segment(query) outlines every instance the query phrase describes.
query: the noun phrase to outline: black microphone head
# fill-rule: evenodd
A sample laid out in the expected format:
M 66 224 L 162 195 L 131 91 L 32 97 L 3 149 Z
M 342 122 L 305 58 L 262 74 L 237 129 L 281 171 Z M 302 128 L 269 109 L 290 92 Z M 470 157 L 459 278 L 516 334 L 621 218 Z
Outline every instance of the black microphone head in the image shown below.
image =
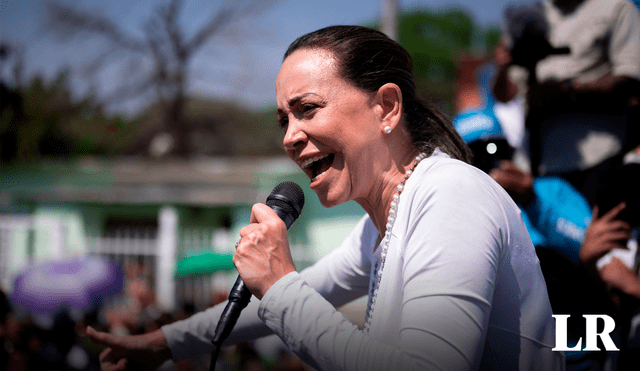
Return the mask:
M 304 202 L 304 194 L 301 187 L 295 183 L 290 181 L 286 181 L 279 184 L 275 187 L 267 198 L 266 204 L 274 210 L 285 223 L 288 229 L 300 215 Z

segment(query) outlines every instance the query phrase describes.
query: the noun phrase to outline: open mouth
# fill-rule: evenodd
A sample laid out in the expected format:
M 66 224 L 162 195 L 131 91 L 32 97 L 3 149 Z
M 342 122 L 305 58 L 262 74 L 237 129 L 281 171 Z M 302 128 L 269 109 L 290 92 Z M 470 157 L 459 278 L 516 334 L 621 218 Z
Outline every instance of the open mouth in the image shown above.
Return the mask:
M 334 159 L 334 154 L 329 154 L 316 157 L 306 160 L 300 165 L 302 169 L 306 171 L 310 176 L 312 182 L 315 181 L 325 174 L 330 167 Z

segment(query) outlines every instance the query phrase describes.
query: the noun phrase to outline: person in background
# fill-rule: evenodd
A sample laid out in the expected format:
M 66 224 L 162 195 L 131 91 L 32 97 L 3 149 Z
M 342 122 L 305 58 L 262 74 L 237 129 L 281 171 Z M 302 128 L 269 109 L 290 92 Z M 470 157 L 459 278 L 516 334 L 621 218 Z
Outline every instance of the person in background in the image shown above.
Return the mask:
M 616 327 L 619 332 L 619 351 L 615 360 L 616 369 L 620 371 L 636 370 L 640 361 L 640 253 L 638 247 L 640 232 L 640 193 L 637 188 L 640 177 L 640 147 L 636 149 L 627 155 L 623 164 L 608 170 L 600 180 L 596 195 L 597 205 L 594 209 L 592 222 L 587 231 L 584 243 L 580 251 L 580 258 L 593 274 L 607 285 L 609 295 L 612 299 L 615 306 Z
M 530 135 L 531 162 L 534 175 L 552 174 L 562 176 L 584 195 L 593 207 L 597 173 L 621 162 L 622 155 L 640 143 L 640 42 L 640 15 L 636 6 L 627 0 L 546 0 L 531 4 L 510 7 L 505 10 L 506 29 L 494 92 L 497 99 L 506 102 L 519 96 L 526 96 L 526 126 Z
M 517 207 L 506 191 L 485 173 L 470 165 L 470 151 L 447 118 L 417 95 L 410 55 L 397 42 L 370 28 L 358 26 L 333 26 L 304 35 L 290 45 L 275 83 L 279 122 L 284 132 L 284 151 L 309 177 L 310 185 L 325 208 L 353 200 L 360 204 L 367 213 L 341 245 L 311 267 L 298 274 L 290 255 L 286 227 L 272 209 L 262 204 L 253 205 L 251 223 L 242 229 L 234 261 L 243 280 L 255 297 L 241 315 L 228 340 L 229 344 L 274 333 L 299 357 L 317 370 L 476 370 L 481 369 L 564 370 L 564 353 L 552 351 L 555 340 L 554 324 L 544 279 L 532 244 Z M 224 305 L 220 305 L 154 332 L 138 336 L 119 336 L 87 330 L 90 337 L 108 347 L 102 355 L 103 369 L 155 367 L 168 358 L 180 359 L 211 350 L 211 339 Z M 357 327 L 335 308 L 365 295 L 370 298 L 363 330 Z
M 470 109 L 457 114 L 453 120 L 454 127 L 468 144 L 474 155 L 473 164 L 488 174 L 502 186 L 516 202 L 520 209 L 534 246 L 552 246 L 575 265 L 580 263 L 579 252 L 591 215 L 590 206 L 583 196 L 565 180 L 556 176 L 533 177 L 531 173 L 522 170 L 513 160 L 515 149 L 509 143 L 503 132 L 501 124 L 496 115 L 493 106 Z
M 136 328 L 142 324 L 151 322 L 160 316 L 160 312 L 157 308 L 155 294 L 150 284 L 150 279 L 151 271 L 146 262 L 142 259 L 127 261 L 125 270 L 126 276 L 126 301 L 122 306 L 108 309 L 105 314 L 112 329 L 112 332 L 124 334 L 133 333 L 139 333 L 140 329 Z
M 9 333 L 10 321 L 12 321 L 12 312 L 11 305 L 7 296 L 1 288 L 0 290 L 0 362 L 0 366 L 5 369 L 8 369 L 10 365 L 10 355 L 13 349 L 10 349 L 11 345 L 11 340 Z

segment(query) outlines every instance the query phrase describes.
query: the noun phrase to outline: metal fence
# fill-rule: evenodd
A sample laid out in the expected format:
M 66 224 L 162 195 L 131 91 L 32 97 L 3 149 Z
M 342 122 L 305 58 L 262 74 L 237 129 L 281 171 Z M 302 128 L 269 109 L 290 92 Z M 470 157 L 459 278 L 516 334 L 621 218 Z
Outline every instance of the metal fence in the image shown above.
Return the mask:
M 31 263 L 52 259 L 59 259 L 70 256 L 85 255 L 99 256 L 118 263 L 125 272 L 125 280 L 130 278 L 128 269 L 132 264 L 145 267 L 146 279 L 154 292 L 159 308 L 165 311 L 178 310 L 185 303 L 194 305 L 196 309 L 203 309 L 211 304 L 215 290 L 221 288 L 220 282 L 229 281 L 225 275 L 222 280 L 214 275 L 189 276 L 175 280 L 174 274 L 175 265 L 179 258 L 193 251 L 211 249 L 215 230 L 203 228 L 178 230 L 176 212 L 169 207 L 160 211 L 158 228 L 154 230 L 149 228 L 122 227 L 112 231 L 106 236 L 84 236 L 83 250 L 73 249 L 66 245 L 66 231 L 61 222 L 49 221 L 45 224 L 35 216 L 13 215 L 0 215 L 0 288 L 6 293 L 11 294 L 14 279 L 18 273 Z M 35 234 L 48 251 L 43 255 L 34 254 Z M 119 296 L 127 295 L 124 291 Z M 115 301 L 126 300 L 116 298 Z
M 176 211 L 169 206 L 160 210 L 157 227 L 121 226 L 115 229 L 110 229 L 106 235 L 94 236 L 85 236 L 80 244 L 82 248 L 68 244 L 68 231 L 61 220 L 51 218 L 44 220 L 35 216 L 15 215 L 0 215 L 0 288 L 6 293 L 11 293 L 15 276 L 28 265 L 42 260 L 59 259 L 70 256 L 91 255 L 103 257 L 117 263 L 126 271 L 131 264 L 145 267 L 147 273 L 146 279 L 154 292 L 159 309 L 163 311 L 181 310 L 184 305 L 193 305 L 194 309 L 201 310 L 222 299 L 219 294 L 230 289 L 238 274 L 234 271 L 190 276 L 174 278 L 175 264 L 183 257 L 193 252 L 211 249 L 228 253 L 235 243 L 229 235 L 226 242 L 220 242 L 219 231 L 213 228 L 178 228 Z M 303 246 L 291 246 L 294 260 L 299 268 L 303 268 L 313 263 L 307 248 Z M 125 296 L 127 292 L 122 292 L 119 296 Z M 115 297 L 116 301 L 126 299 Z M 39 249 L 40 255 L 33 253 Z M 35 248 L 34 244 L 42 247 Z

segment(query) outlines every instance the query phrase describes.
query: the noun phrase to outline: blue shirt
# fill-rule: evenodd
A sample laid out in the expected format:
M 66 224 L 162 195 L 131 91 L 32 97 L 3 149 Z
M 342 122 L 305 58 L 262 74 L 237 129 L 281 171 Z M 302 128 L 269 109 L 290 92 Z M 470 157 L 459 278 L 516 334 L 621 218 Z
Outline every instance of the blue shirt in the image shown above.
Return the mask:
M 579 252 L 587 228 L 590 222 L 592 211 L 584 196 L 580 193 L 564 179 L 553 176 L 536 177 L 533 184 L 534 192 L 536 196 L 535 200 L 525 208 L 520 207 L 523 212 L 523 217 L 533 243 L 537 247 L 543 246 L 557 249 L 575 263 L 579 263 Z

